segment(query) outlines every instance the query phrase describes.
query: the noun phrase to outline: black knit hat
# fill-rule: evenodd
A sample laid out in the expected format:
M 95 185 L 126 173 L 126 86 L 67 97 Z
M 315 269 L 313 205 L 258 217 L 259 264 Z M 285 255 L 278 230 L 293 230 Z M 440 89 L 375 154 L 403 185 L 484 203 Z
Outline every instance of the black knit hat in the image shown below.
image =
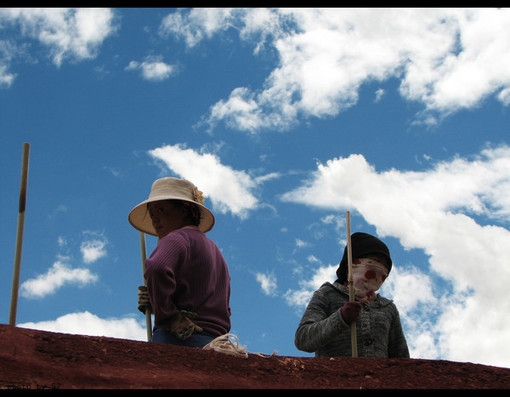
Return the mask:
M 351 235 L 351 243 L 352 259 L 362 258 L 371 254 L 381 254 L 387 259 L 388 273 L 391 272 L 392 262 L 389 250 L 385 243 L 379 239 L 369 234 L 361 232 L 356 232 Z M 348 281 L 348 260 L 347 245 L 344 249 L 343 257 L 336 272 L 339 283 L 343 284 Z

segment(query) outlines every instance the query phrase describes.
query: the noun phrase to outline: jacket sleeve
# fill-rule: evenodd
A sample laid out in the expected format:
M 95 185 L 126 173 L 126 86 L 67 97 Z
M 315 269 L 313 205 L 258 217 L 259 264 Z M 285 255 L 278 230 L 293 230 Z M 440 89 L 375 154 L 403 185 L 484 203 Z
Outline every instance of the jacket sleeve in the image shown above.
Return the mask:
M 394 304 L 392 303 L 394 310 L 393 322 L 390 333 L 388 351 L 388 358 L 410 358 L 410 354 L 402 326 L 398 310 Z
M 339 308 L 330 313 L 327 295 L 329 288 L 324 286 L 315 291 L 309 303 L 306 308 L 301 320 L 295 333 L 295 345 L 298 350 L 309 352 L 314 352 L 326 344 L 339 335 L 339 333 L 350 331 L 350 326 L 343 320 Z

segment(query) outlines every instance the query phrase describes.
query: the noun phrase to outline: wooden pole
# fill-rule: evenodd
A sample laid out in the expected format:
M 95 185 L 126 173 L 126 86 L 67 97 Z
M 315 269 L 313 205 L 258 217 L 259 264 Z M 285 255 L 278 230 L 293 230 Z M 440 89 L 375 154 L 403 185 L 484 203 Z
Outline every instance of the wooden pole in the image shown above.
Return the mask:
M 13 276 L 11 297 L 9 321 L 9 325 L 15 325 L 16 323 L 17 303 L 18 299 L 18 293 L 20 274 L 21 259 L 25 211 L 26 205 L 27 185 L 28 177 L 29 151 L 30 147 L 29 143 L 24 143 L 23 146 L 22 161 L 21 178 L 20 189 L 19 206 L 16 243 Z
M 142 232 L 140 232 L 140 245 L 141 249 L 142 269 L 142 277 L 144 282 L 144 286 L 146 286 L 146 283 L 144 275 L 145 273 L 146 267 L 145 263 L 146 259 L 146 251 L 145 234 Z M 151 310 L 148 308 L 145 309 L 146 323 L 147 335 L 147 339 L 149 342 L 151 341 L 152 333 Z
M 350 223 L 350 213 L 348 210 L 346 213 L 347 245 L 348 263 L 348 274 L 349 296 L 349 301 L 354 301 L 355 299 L 354 288 L 353 284 L 352 263 L 352 253 Z M 351 325 L 351 339 L 352 357 L 358 357 L 357 344 L 356 322 L 354 320 Z

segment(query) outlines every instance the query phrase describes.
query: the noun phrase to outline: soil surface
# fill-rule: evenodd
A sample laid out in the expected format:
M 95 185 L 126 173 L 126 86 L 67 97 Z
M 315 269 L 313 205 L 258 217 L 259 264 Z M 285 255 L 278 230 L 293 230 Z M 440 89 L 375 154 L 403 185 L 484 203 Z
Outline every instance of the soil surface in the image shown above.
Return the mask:
M 389 389 L 495 389 L 510 389 L 510 369 L 477 364 L 425 359 L 335 358 L 294 357 L 248 353 L 248 357 L 240 357 L 212 350 L 158 344 L 106 337 L 76 335 L 35 330 L 0 324 L 0 390 L 129 389 L 194 389 L 198 390 L 217 389 L 350 389 L 354 390 Z

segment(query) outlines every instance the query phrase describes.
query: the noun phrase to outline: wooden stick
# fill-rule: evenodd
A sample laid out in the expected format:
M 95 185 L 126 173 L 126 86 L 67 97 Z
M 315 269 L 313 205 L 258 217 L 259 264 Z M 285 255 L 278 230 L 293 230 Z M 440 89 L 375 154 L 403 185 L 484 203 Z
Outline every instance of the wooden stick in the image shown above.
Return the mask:
M 18 292 L 20 273 L 22 246 L 24 227 L 24 222 L 26 203 L 29 156 L 29 150 L 30 146 L 29 143 L 23 143 L 23 152 L 22 165 L 20 189 L 19 207 L 16 244 L 14 266 L 12 287 L 9 320 L 9 324 L 14 326 L 16 323 L 17 303 L 18 299 Z
M 146 283 L 144 275 L 145 273 L 146 267 L 145 263 L 146 259 L 146 249 L 145 236 L 143 232 L 140 232 L 140 245 L 141 249 L 142 269 L 142 277 L 144 281 L 144 286 L 146 286 Z M 151 310 L 148 308 L 145 309 L 146 323 L 147 335 L 147 339 L 149 342 L 151 341 L 152 333 Z
M 347 245 L 348 263 L 348 275 L 349 297 L 349 301 L 354 301 L 355 299 L 354 288 L 353 284 L 352 263 L 352 253 L 350 223 L 350 213 L 348 210 L 346 213 Z M 358 357 L 357 346 L 356 321 L 351 322 L 351 339 L 352 357 Z

